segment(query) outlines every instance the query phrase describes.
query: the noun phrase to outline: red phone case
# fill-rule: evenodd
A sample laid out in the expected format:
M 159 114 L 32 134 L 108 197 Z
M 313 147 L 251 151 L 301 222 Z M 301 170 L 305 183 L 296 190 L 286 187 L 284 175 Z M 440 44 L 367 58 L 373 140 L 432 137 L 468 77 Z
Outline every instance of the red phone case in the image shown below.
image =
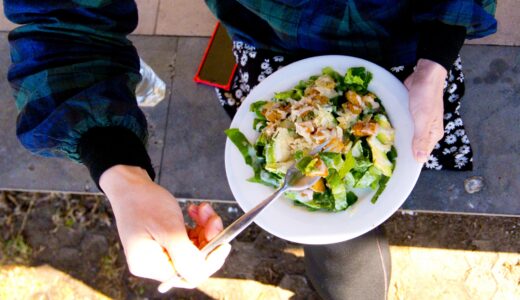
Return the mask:
M 217 22 L 207 47 L 204 53 L 202 60 L 194 77 L 195 82 L 204 84 L 224 89 L 228 91 L 230 89 L 233 77 L 237 67 L 237 66 L 236 62 L 231 73 L 231 75 L 228 81 L 225 85 L 213 82 L 203 79 L 199 77 L 201 70 L 205 62 L 208 55 L 208 53 L 214 40 L 216 32 L 220 25 L 220 22 Z

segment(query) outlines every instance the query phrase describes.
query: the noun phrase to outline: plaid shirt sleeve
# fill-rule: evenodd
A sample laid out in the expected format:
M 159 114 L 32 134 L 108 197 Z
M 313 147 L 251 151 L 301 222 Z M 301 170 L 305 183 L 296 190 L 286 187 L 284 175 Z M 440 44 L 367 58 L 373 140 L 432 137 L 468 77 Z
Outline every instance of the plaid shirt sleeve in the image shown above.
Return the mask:
M 417 0 L 413 2 L 414 16 L 414 21 L 420 23 L 438 21 L 447 25 L 460 26 L 466 28 L 466 38 L 472 39 L 479 38 L 495 33 L 497 29 L 497 23 L 494 17 L 496 6 L 495 0 L 445 0 L 441 1 L 435 0 Z
M 88 151 L 117 157 L 117 153 L 105 154 L 99 146 L 112 149 L 111 152 L 133 152 L 128 149 L 117 149 L 119 145 L 141 147 L 137 152 L 128 156 L 139 156 L 140 163 L 135 163 L 136 159 L 126 158 L 126 164 L 139 165 L 147 161 L 145 169 L 151 168 L 144 145 L 147 135 L 146 120 L 135 99 L 135 88 L 140 79 L 138 53 L 126 36 L 137 26 L 137 9 L 134 1 L 126 0 L 82 1 L 56 0 L 4 0 L 5 15 L 13 22 L 22 25 L 9 33 L 12 63 L 7 77 L 14 91 L 14 96 L 19 113 L 17 124 L 17 136 L 25 148 L 38 155 L 54 157 L 64 157 L 87 164 L 95 181 L 106 168 L 121 162 L 110 158 L 110 163 L 100 166 Z M 95 128 L 97 134 L 91 134 L 81 153 L 80 140 Z M 97 165 L 93 168 L 98 174 L 93 174 L 92 164 Z M 98 128 L 111 128 L 104 132 Z M 122 138 L 127 142 L 118 144 Z M 88 145 L 98 145 L 97 149 Z M 113 145 L 105 145 L 111 141 Z

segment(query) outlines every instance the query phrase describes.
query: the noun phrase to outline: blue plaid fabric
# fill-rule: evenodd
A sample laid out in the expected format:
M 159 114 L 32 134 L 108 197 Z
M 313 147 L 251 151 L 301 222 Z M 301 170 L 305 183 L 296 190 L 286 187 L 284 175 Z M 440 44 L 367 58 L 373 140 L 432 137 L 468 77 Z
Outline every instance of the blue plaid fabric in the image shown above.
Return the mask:
M 439 21 L 448 25 L 465 26 L 467 38 L 476 38 L 485 36 L 495 32 L 497 24 L 494 16 L 495 2 L 488 0 L 475 1 L 469 0 L 332 0 L 271 0 L 267 1 L 247 0 L 205 0 L 215 15 L 224 23 L 235 40 L 242 40 L 260 49 L 267 49 L 286 54 L 298 53 L 307 56 L 325 54 L 346 54 L 367 59 L 386 66 L 405 65 L 415 62 L 418 36 L 418 28 L 421 23 L 432 21 Z
M 138 107 L 135 97 L 135 88 L 140 79 L 138 53 L 126 36 L 137 27 L 137 9 L 134 1 L 118 0 L 100 0 L 96 1 L 78 0 L 4 0 L 5 15 L 12 21 L 22 25 L 9 33 L 12 63 L 8 75 L 8 80 L 13 88 L 16 105 L 20 111 L 17 122 L 17 135 L 22 144 L 33 153 L 44 156 L 66 157 L 78 161 L 79 157 L 77 147 L 80 137 L 92 127 L 118 126 L 128 128 L 145 142 L 147 134 L 145 116 Z
M 12 62 L 8 75 L 20 113 L 17 122 L 17 134 L 22 144 L 33 153 L 45 156 L 67 157 L 74 160 L 79 160 L 77 145 L 81 136 L 93 127 L 119 126 L 131 129 L 144 143 L 147 135 L 145 118 L 135 101 L 135 86 L 140 80 L 138 54 L 126 36 L 137 26 L 137 10 L 134 1 L 123 0 L 4 0 L 5 14 L 11 21 L 22 25 L 9 34 Z M 366 58 L 382 64 L 399 65 L 414 62 L 417 40 L 417 24 L 433 20 L 466 27 L 468 38 L 482 37 L 496 31 L 496 22 L 493 16 L 495 4 L 490 0 L 472 1 L 463 0 L 441 1 L 354 0 L 350 1 L 316 0 L 206 0 L 209 7 L 228 28 L 233 37 L 251 43 L 260 48 L 304 55 L 330 53 L 344 53 Z

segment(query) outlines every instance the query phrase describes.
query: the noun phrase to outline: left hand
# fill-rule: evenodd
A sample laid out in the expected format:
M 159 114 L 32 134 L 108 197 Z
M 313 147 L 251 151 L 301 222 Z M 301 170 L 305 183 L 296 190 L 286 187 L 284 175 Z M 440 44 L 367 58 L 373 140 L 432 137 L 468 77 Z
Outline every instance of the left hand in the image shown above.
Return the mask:
M 430 60 L 424 59 L 419 59 L 415 71 L 406 79 L 404 83 L 409 92 L 409 107 L 414 123 L 413 151 L 416 161 L 422 163 L 426 162 L 435 145 L 444 136 L 443 113 L 443 96 L 444 84 L 447 74 L 446 69 L 439 64 Z

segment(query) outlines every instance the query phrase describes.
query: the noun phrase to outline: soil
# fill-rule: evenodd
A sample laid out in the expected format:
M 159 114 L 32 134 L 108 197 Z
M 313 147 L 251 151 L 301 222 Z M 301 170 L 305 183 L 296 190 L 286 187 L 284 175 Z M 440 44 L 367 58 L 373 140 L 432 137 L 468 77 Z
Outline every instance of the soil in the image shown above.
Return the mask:
M 105 294 L 117 299 L 212 299 L 198 290 L 176 290 L 165 296 L 156 292 L 157 283 L 132 276 L 126 267 L 124 254 L 119 241 L 111 208 L 103 196 L 46 193 L 0 192 L 0 265 L 14 264 L 32 266 L 46 264 L 63 271 Z M 383 224 L 391 245 L 399 245 L 489 251 L 520 252 L 520 218 L 508 217 L 421 213 L 410 214 L 399 211 Z M 319 299 L 306 278 L 300 246 L 277 238 L 253 225 L 239 236 L 232 244 L 233 248 L 225 266 L 217 273 L 216 277 L 244 279 L 251 279 L 264 283 L 283 287 L 296 292 L 294 299 Z M 213 203 L 214 207 L 227 225 L 242 213 L 236 204 L 224 203 Z M 180 203 L 184 210 L 188 204 Z

